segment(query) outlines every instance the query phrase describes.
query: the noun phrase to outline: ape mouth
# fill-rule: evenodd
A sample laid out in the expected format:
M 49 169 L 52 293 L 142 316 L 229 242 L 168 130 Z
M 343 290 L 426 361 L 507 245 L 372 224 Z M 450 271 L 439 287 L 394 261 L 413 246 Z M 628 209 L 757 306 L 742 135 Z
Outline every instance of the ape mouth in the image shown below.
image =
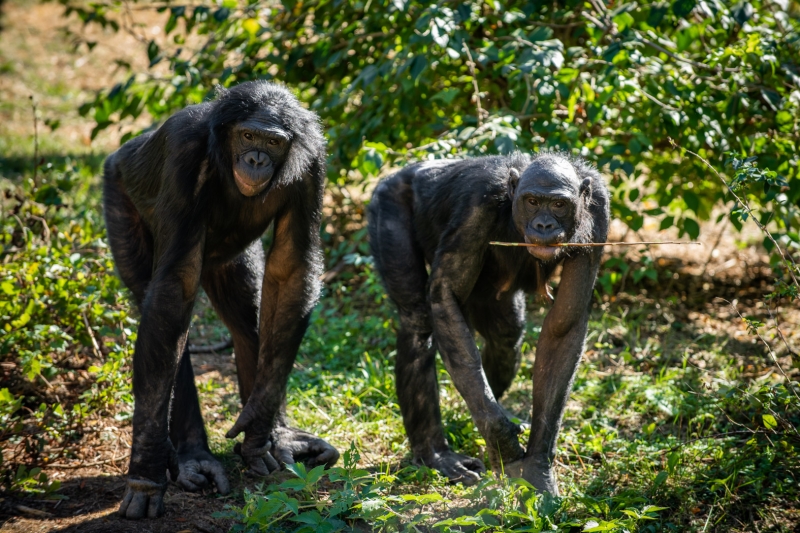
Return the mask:
M 526 247 L 528 253 L 540 260 L 545 261 L 556 259 L 563 247 L 558 246 L 552 246 L 555 244 L 560 244 L 561 241 L 540 242 L 533 239 L 529 239 L 526 235 L 525 242 L 531 244 L 535 244 L 538 246 Z
M 239 170 L 241 169 L 235 167 L 233 172 L 234 176 L 234 180 L 239 190 L 244 196 L 251 197 L 256 195 L 263 191 L 270 182 L 272 174 L 271 170 L 268 172 L 260 171 L 257 176 L 253 176 L 250 172 Z

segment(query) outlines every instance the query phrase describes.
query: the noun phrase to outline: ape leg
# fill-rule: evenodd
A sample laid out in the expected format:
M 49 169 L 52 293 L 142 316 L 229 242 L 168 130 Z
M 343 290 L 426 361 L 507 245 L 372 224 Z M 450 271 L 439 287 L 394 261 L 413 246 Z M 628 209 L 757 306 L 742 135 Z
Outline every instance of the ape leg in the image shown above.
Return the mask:
M 413 240 L 410 186 L 398 179 L 382 182 L 370 203 L 370 239 L 376 266 L 384 281 L 388 295 L 398 307 L 400 323 L 397 340 L 396 373 L 396 385 L 400 407 L 415 463 L 434 468 L 454 482 L 472 484 L 478 481 L 485 468 L 480 460 L 455 453 L 449 448 L 442 425 L 435 362 L 436 347 L 432 339 L 432 325 L 426 297 L 427 272 L 422 252 Z
M 134 394 L 137 399 L 134 412 L 134 432 L 127 488 L 119 513 L 129 518 L 155 517 L 164 514 L 163 496 L 166 491 L 166 468 L 170 470 L 174 478 L 178 478 L 178 466 L 174 448 L 167 435 L 170 392 L 174 385 L 175 361 L 169 358 L 170 347 L 185 342 L 185 329 L 183 325 L 193 302 L 194 294 L 174 293 L 175 283 L 168 275 L 162 275 L 157 283 L 153 283 L 154 246 L 153 239 L 132 202 L 122 187 L 112 159 L 107 162 L 104 180 L 104 210 L 110 246 L 121 278 L 132 293 L 135 303 L 142 313 L 134 359 Z M 150 291 L 155 284 L 158 289 Z
M 187 491 L 197 491 L 213 483 L 221 495 L 229 493 L 229 484 L 222 465 L 214 458 L 209 449 L 188 349 L 185 346 L 178 368 L 171 409 L 170 428 L 170 438 L 177 451 L 179 474 L 175 482 Z
M 521 362 L 521 348 L 525 322 L 525 305 L 524 294 L 520 291 L 499 301 L 481 301 L 470 306 L 470 316 L 475 327 L 486 342 L 482 354 L 482 363 L 485 375 L 495 398 L 499 400 L 511 385 Z
M 217 312 L 230 331 L 233 339 L 242 404 L 246 405 L 253 391 L 258 364 L 259 334 L 258 314 L 265 259 L 261 241 L 256 241 L 238 258 L 204 276 L 203 285 Z M 339 452 L 325 441 L 309 433 L 286 426 L 283 407 L 270 441 L 264 446 L 250 446 L 247 440 L 237 448 L 249 466 L 252 473 L 265 476 L 279 467 L 278 461 L 285 463 L 303 462 L 310 467 L 325 464 L 332 466 L 338 460 Z

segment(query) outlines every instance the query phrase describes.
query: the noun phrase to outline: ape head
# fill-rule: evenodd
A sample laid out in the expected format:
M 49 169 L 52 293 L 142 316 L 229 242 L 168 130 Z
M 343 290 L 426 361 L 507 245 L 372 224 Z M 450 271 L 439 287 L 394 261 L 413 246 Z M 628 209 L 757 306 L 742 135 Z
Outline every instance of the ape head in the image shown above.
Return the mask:
M 512 203 L 512 216 L 514 225 L 526 242 L 543 245 L 571 242 L 587 242 L 591 240 L 592 218 L 588 210 L 591 200 L 591 185 L 596 172 L 584 162 L 556 153 L 545 153 L 536 157 L 521 174 L 514 168 L 510 169 L 509 184 L 509 196 Z M 553 246 L 527 247 L 530 254 L 544 262 L 558 259 L 566 248 Z
M 272 83 L 260 81 L 242 83 L 228 90 L 218 88 L 218 96 L 214 104 L 217 108 L 211 123 L 209 149 L 216 152 L 213 156 L 222 174 L 230 177 L 230 181 L 242 195 L 249 197 L 255 196 L 276 185 L 284 185 L 295 179 L 300 179 L 316 156 L 324 149 L 324 140 L 316 115 L 303 108 L 298 101 L 285 87 Z

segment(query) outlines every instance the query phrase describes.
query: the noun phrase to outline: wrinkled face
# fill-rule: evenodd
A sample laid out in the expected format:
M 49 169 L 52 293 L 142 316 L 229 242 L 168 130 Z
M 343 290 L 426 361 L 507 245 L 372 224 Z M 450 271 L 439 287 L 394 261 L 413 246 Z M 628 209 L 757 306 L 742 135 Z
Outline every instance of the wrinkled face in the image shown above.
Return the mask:
M 249 197 L 257 195 L 267 187 L 286 159 L 291 143 L 291 135 L 275 118 L 269 111 L 263 111 L 234 126 L 230 134 L 230 141 L 233 163 L 233 175 L 237 187 L 242 194 Z
M 517 180 L 512 173 L 509 183 L 509 193 L 512 200 L 512 213 L 514 224 L 518 230 L 524 237 L 524 242 L 545 245 L 567 242 L 574 236 L 581 197 L 588 189 L 591 183 L 591 178 L 581 180 L 570 163 L 565 159 L 555 156 L 536 159 Z M 526 247 L 530 254 L 540 260 L 547 261 L 557 259 L 564 248 L 553 246 Z

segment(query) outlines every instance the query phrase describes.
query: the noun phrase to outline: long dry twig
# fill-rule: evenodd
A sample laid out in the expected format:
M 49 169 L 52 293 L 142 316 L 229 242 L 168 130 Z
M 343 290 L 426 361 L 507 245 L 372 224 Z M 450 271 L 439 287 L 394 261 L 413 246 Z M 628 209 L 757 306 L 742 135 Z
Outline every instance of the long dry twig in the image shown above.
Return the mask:
M 692 245 L 702 245 L 701 242 L 692 241 L 688 242 L 678 241 L 651 241 L 629 242 L 612 242 L 590 243 L 563 243 L 543 244 L 490 241 L 489 245 L 515 247 L 590 247 L 613 246 L 626 246 L 649 245 L 663 245 L 667 244 Z

